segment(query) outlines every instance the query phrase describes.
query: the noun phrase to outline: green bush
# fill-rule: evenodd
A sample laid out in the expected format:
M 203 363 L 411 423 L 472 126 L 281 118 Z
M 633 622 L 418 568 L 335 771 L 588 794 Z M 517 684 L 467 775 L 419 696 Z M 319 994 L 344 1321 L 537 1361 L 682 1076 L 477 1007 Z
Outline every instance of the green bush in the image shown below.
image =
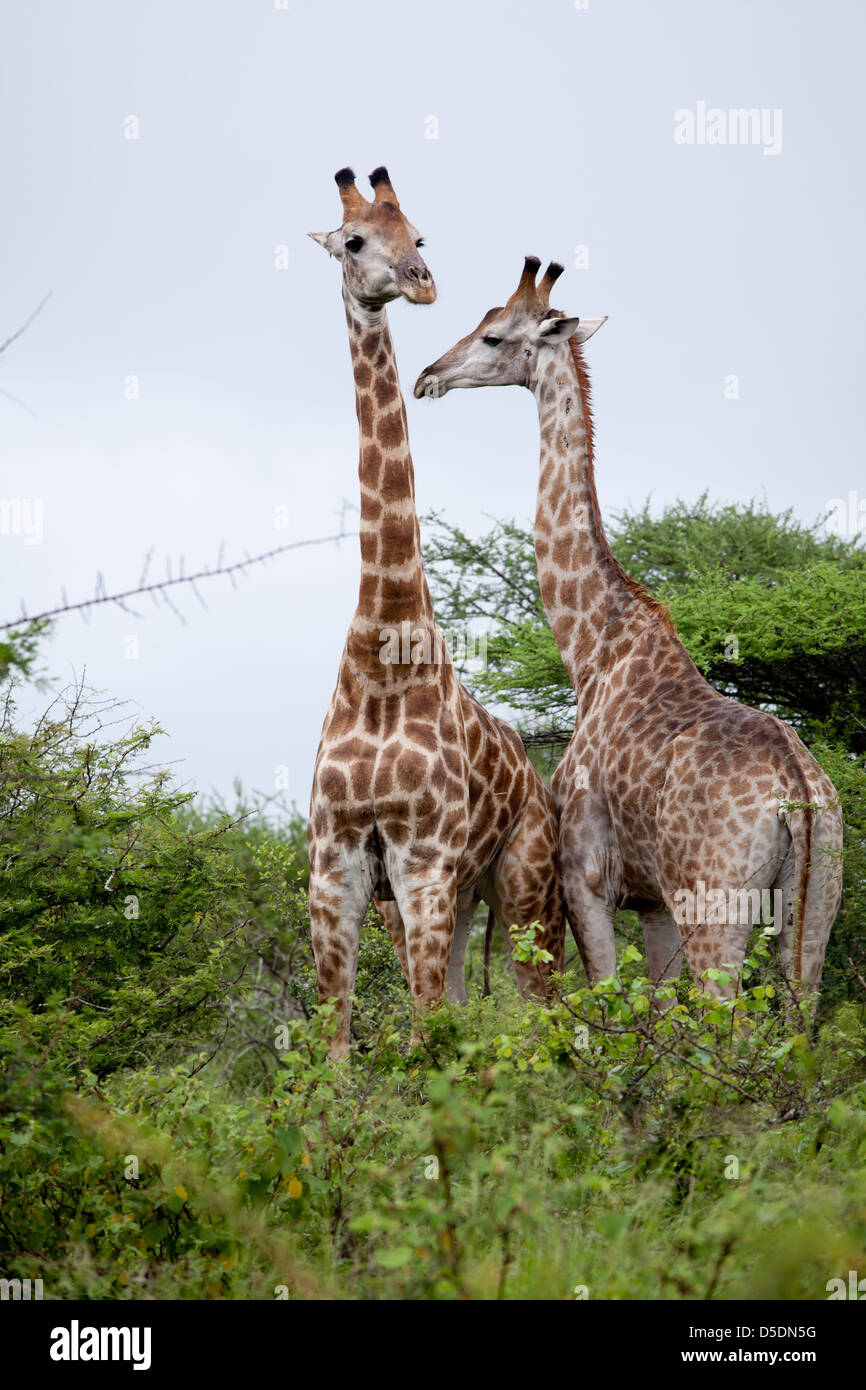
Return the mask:
M 511 992 L 437 1014 L 431 1048 L 406 1052 L 406 1028 L 387 1018 L 351 1067 L 332 1065 L 327 1056 L 329 1013 L 287 1024 L 287 1044 L 269 1078 L 240 1096 L 191 1056 L 183 1066 L 118 1071 L 100 1085 L 92 1075 L 38 1116 L 4 1114 L 0 1123 L 0 1255 L 8 1277 L 43 1277 L 49 1297 L 520 1299 L 621 1298 L 824 1298 L 827 1279 L 862 1262 L 866 1231 L 863 1185 L 866 1137 L 863 1010 L 844 1005 L 811 1046 L 803 1034 L 787 1034 L 762 985 L 707 1018 L 684 1002 L 660 1017 L 650 1006 L 640 961 L 631 952 L 621 975 L 592 991 L 565 982 L 558 1004 L 525 1008 Z
M 29 734 L 16 730 L 12 701 L 7 701 L 0 729 L 0 851 L 4 862 L 2 933 L 0 937 L 0 1023 L 9 1059 L 27 1067 L 34 1056 L 70 1075 L 82 1068 L 103 1076 L 121 1066 L 149 1063 L 214 1032 L 214 1015 L 249 954 L 243 877 L 222 828 L 195 830 L 184 813 L 192 794 L 173 791 L 167 772 L 147 766 L 146 757 L 159 728 L 134 726 L 117 737 L 108 737 L 112 706 L 89 699 L 79 687 L 57 701 Z

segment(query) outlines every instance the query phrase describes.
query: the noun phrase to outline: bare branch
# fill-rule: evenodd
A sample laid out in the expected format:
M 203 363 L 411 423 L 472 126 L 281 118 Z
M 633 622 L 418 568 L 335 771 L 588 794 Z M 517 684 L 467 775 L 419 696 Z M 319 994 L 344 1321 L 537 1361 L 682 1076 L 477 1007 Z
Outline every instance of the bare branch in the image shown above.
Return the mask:
M 53 292 L 49 291 L 43 298 L 35 309 L 21 327 L 18 329 L 0 345 L 0 356 L 13 343 L 20 338 L 37 317 L 51 297 Z
M 39 419 L 37 415 L 25 402 L 8 390 L 0 388 L 0 395 L 11 401 L 22 409 L 34 419 Z
M 26 617 L 28 624 L 43 622 L 69 612 L 79 611 L 85 620 L 90 616 L 87 610 L 108 603 L 116 603 L 144 594 L 150 594 L 156 606 L 161 598 L 168 602 L 166 590 L 177 585 L 189 584 L 196 593 L 195 585 L 200 580 L 226 574 L 236 587 L 235 576 L 255 565 L 296 549 L 334 543 L 359 534 L 343 532 L 338 534 L 290 542 L 258 555 L 245 558 L 230 565 L 222 565 L 224 545 L 220 546 L 217 568 L 206 567 L 191 575 L 179 574 L 150 584 L 140 583 L 135 587 L 112 594 L 107 593 L 101 571 L 98 576 L 95 596 L 76 603 L 66 603 L 64 590 L 64 604 Z M 0 623 L 0 632 L 20 626 L 22 617 Z M 146 575 L 150 560 L 150 552 L 145 562 L 142 578 Z M 177 614 L 174 604 L 169 604 Z M 200 594 L 195 594 L 202 602 Z

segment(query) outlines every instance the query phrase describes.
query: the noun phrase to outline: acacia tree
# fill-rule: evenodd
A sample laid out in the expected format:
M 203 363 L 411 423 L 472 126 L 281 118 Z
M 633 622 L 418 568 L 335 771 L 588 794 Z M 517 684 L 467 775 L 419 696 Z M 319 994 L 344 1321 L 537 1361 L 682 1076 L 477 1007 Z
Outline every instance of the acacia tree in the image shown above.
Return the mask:
M 820 525 L 804 526 L 789 511 L 776 514 L 759 504 L 715 506 L 704 493 L 693 505 L 678 501 L 654 518 L 649 505 L 617 515 L 610 530 L 611 549 L 625 569 L 669 608 L 685 647 L 703 674 L 721 692 L 777 714 L 795 726 L 807 740 L 829 738 L 856 752 L 866 751 L 866 551 L 854 541 L 823 534 Z M 488 628 L 486 669 L 466 668 L 466 678 L 480 696 L 513 710 L 532 741 L 558 743 L 570 735 L 574 717 L 573 694 L 540 600 L 531 529 L 502 520 L 476 538 L 432 513 L 424 519 L 429 532 L 425 552 L 438 618 L 446 629 L 479 622 Z

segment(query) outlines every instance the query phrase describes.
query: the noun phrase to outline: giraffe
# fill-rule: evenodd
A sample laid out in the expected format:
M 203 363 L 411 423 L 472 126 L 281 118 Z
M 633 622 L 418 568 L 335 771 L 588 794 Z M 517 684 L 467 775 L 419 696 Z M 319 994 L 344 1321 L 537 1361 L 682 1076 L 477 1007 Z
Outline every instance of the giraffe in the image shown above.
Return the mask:
M 465 1000 L 465 951 L 474 909 L 483 899 L 502 927 L 540 923 L 539 943 L 553 959 L 542 964 L 513 963 L 522 993 L 544 994 L 552 969 L 562 969 L 565 931 L 554 802 L 512 728 L 487 713 L 462 686 L 436 623 L 422 563 L 407 422 L 384 305 L 400 296 L 418 305 L 434 302 L 436 288 L 418 249 L 423 241 L 401 211 L 386 169 L 379 167 L 370 177 L 374 199 L 364 199 L 349 168 L 336 173 L 344 220 L 335 232 L 311 235 L 342 264 L 342 282 L 360 434 L 360 589 L 316 757 L 309 823 L 311 927 L 320 1001 L 336 1000 L 337 1024 L 331 1055 L 346 1058 L 361 924 L 370 898 L 376 899 L 399 954 L 413 995 L 416 1018 L 444 995 Z
M 699 673 L 679 640 L 668 612 L 619 566 L 606 540 L 595 484 L 590 384 L 582 347 L 606 319 L 580 320 L 549 307 L 550 292 L 563 267 L 551 262 L 538 284 L 539 259 L 527 256 L 517 288 L 504 306 L 489 310 L 478 327 L 419 375 L 414 395 L 440 397 L 453 388 L 519 384 L 534 392 L 542 442 L 534 537 L 542 602 L 576 696 L 576 728 L 551 782 L 559 815 L 560 857 L 566 906 L 591 982 L 612 974 L 616 966 L 614 919 L 618 907 L 634 909 L 641 920 L 650 976 L 655 984 L 679 979 L 683 950 L 694 982 L 710 967 L 733 966 L 730 985 L 709 980 L 706 987 L 717 997 L 737 989 L 750 929 L 761 917 L 761 894 L 773 890 L 782 965 L 800 997 L 817 995 L 829 933 L 840 901 L 842 825 L 836 789 L 791 728 L 773 716 L 720 695 Z

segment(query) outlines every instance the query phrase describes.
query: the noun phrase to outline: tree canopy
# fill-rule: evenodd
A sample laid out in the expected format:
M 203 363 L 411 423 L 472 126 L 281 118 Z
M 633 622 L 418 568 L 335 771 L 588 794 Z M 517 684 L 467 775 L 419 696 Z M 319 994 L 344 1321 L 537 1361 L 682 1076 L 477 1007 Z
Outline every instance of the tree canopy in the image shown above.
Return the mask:
M 857 752 L 866 751 L 866 551 L 854 541 L 823 533 L 820 523 L 805 526 L 789 511 L 774 513 L 760 503 L 720 505 L 712 503 L 705 492 L 695 503 L 676 502 L 654 517 L 648 500 L 640 509 L 619 514 L 610 529 L 610 546 L 623 567 L 669 609 L 680 637 L 701 672 L 719 691 L 787 719 L 806 739 L 829 738 Z M 530 741 L 560 743 L 573 727 L 574 705 L 570 685 L 541 604 L 531 529 L 512 521 L 497 521 L 479 538 L 431 514 L 425 551 L 439 623 L 448 630 L 468 625 L 488 628 L 486 669 L 465 668 L 464 678 L 482 699 L 493 700 L 513 712 Z

